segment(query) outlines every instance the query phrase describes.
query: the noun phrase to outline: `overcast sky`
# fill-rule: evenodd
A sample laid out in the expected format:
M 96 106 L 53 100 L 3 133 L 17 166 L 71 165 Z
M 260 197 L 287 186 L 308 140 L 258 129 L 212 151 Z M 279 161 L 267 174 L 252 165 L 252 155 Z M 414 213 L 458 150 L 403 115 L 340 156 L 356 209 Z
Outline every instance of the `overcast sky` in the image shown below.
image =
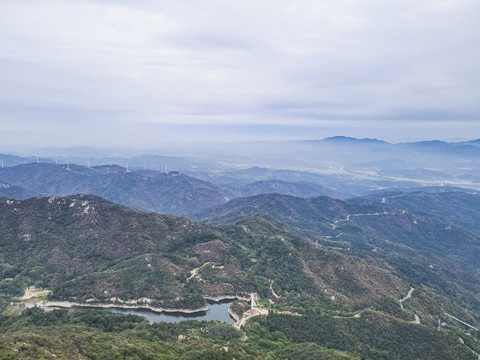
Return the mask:
M 243 140 L 309 139 L 337 135 L 380 138 L 392 141 L 424 139 L 480 139 L 480 2 L 476 0 L 373 0 L 285 1 L 281 0 L 203 1 L 104 1 L 0 0 L 0 131 L 2 144 L 125 146 L 150 147 L 158 142 L 196 140 L 220 141 Z

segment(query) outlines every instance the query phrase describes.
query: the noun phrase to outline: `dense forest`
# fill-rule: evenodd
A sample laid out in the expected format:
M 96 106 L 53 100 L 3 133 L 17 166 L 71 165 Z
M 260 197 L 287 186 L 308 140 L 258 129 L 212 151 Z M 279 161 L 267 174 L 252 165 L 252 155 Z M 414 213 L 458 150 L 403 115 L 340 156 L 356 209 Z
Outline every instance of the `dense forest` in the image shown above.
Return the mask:
M 476 359 L 472 351 L 461 345 L 455 332 L 436 331 L 395 320 L 391 322 L 382 322 L 383 315 L 374 312 L 366 314 L 360 322 L 313 313 L 306 317 L 275 315 L 256 319 L 245 327 L 245 334 L 229 325 L 218 322 L 207 322 L 189 321 L 172 324 L 166 323 L 148 324 L 138 316 L 114 314 L 100 310 L 79 310 L 75 311 L 59 310 L 47 312 L 35 308 L 24 311 L 21 315 L 2 319 L 0 327 L 0 359 L 93 359 L 97 360 L 116 359 L 223 359 L 265 359 L 269 360 L 278 359 L 290 360 L 337 359 L 343 360 L 356 359 Z M 385 336 L 386 327 L 390 327 L 389 335 Z M 180 341 L 178 335 L 184 336 Z

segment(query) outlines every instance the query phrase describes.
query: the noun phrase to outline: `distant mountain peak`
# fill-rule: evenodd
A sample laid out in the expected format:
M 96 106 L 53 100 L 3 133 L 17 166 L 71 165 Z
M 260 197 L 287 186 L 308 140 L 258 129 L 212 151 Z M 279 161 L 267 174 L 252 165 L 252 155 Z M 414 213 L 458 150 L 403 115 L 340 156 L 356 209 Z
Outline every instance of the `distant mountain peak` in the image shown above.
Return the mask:
M 332 137 L 328 137 L 323 139 L 322 141 L 329 142 L 348 142 L 363 143 L 367 143 L 371 144 L 373 143 L 384 144 L 388 144 L 385 141 L 376 139 L 377 138 L 365 138 L 361 139 L 352 137 L 342 136 L 334 136 Z

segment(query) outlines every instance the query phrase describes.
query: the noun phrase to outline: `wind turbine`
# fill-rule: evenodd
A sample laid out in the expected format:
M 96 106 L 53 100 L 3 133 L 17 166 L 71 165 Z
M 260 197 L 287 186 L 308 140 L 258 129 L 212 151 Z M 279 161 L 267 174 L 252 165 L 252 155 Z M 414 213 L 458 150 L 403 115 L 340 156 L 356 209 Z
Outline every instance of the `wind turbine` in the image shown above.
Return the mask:
M 69 171 L 70 171 L 69 165 L 69 161 L 67 159 L 67 166 L 66 170 Z
M 116 157 L 120 156 L 120 154 L 114 153 L 112 154 L 110 154 L 109 157 L 109 165 L 112 166 L 113 164 L 112 157 L 118 156 Z M 115 163 L 118 164 L 119 164 L 119 162 Z M 117 160 L 121 160 L 119 159 L 117 158 Z M 115 158 L 114 159 L 115 161 Z
M 144 166 L 143 170 L 146 170 L 146 160 L 144 160 Z
M 1 161 L 0 159 L 1 165 L 2 170 L 4 167 L 4 163 L 3 158 Z
M 166 161 L 165 168 L 165 173 L 168 174 L 168 164 Z
M 36 161 L 37 165 L 39 162 L 39 158 L 40 157 L 36 156 Z
M 87 168 L 90 168 L 90 163 L 88 158 L 87 161 Z
M 126 173 L 127 173 L 131 172 L 128 167 L 128 162 L 126 162 Z

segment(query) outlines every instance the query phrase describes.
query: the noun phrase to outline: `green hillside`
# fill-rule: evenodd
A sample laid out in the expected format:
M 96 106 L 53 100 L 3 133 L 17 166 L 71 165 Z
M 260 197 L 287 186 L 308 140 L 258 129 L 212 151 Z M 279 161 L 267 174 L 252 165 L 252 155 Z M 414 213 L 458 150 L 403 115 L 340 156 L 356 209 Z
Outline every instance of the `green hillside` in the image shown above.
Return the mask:
M 185 218 L 133 210 L 94 196 L 74 195 L 61 198 L 33 198 L 25 200 L 3 200 L 0 204 L 0 276 L 1 306 L 5 313 L 0 324 L 0 353 L 2 358 L 63 359 L 85 358 L 98 359 L 120 358 L 131 359 L 315 359 L 384 359 L 413 358 L 474 359 L 476 331 L 469 338 L 458 323 L 443 316 L 446 311 L 478 326 L 478 318 L 461 303 L 450 300 L 427 287 L 416 286 L 413 296 L 401 306 L 399 299 L 406 297 L 411 284 L 388 271 L 371 265 L 360 259 L 315 243 L 315 239 L 299 232 L 269 217 L 252 215 L 218 226 L 195 223 Z M 247 298 L 254 292 L 259 307 L 270 311 L 270 315 L 253 317 L 243 326 L 244 334 L 225 324 L 193 322 L 149 325 L 134 317 L 89 310 L 43 312 L 38 309 L 26 310 L 19 316 L 10 303 L 31 285 L 51 291 L 48 301 L 67 301 L 95 306 L 110 304 L 137 304 L 142 307 L 196 309 L 205 307 L 205 298 L 236 296 Z M 436 331 L 438 315 L 448 323 Z M 175 338 L 179 333 L 188 335 L 187 341 L 179 343 Z M 415 316 L 421 318 L 421 324 L 415 324 Z M 232 308 L 243 312 L 239 303 Z M 466 339 L 462 345 L 458 340 L 459 336 Z M 428 340 L 429 346 L 421 345 Z
M 457 225 L 454 216 L 440 218 L 441 211 L 445 212 L 446 202 L 452 202 L 458 208 L 467 195 L 471 197 L 470 203 L 475 203 L 477 196 L 473 194 L 458 193 L 457 201 L 450 201 L 452 196 L 447 193 L 448 199 L 443 200 L 435 209 L 431 203 L 434 214 L 423 212 L 410 212 L 401 207 L 396 208 L 382 202 L 376 203 L 368 199 L 356 199 L 344 201 L 324 197 L 310 198 L 306 199 L 276 194 L 269 194 L 235 199 L 196 215 L 195 219 L 213 223 L 225 223 L 249 214 L 260 214 L 271 217 L 307 234 L 319 244 L 343 253 L 360 257 L 369 263 L 387 269 L 416 286 L 426 285 L 455 301 L 459 301 L 475 312 L 480 320 L 480 301 L 478 297 L 480 290 L 480 264 L 478 260 L 480 252 L 480 236 L 475 228 L 467 227 L 463 224 Z M 467 202 L 465 212 L 469 211 Z

